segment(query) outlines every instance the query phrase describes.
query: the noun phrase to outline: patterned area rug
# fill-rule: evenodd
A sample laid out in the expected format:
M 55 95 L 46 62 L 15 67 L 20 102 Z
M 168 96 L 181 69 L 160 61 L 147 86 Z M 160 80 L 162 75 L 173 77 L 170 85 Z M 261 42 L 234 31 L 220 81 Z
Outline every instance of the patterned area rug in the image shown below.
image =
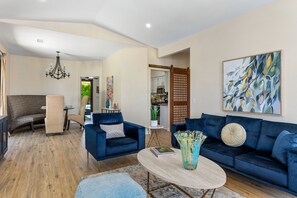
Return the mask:
M 118 172 L 125 172 L 127 173 L 146 190 L 147 188 L 147 171 L 140 165 L 133 165 L 129 166 L 97 174 L 88 176 L 86 177 L 92 177 L 100 175 L 101 175 Z M 151 192 L 155 197 L 170 198 L 187 198 L 188 196 L 184 194 L 184 193 L 174 186 L 173 185 L 169 185 L 169 186 Z M 216 198 L 241 198 L 244 197 L 235 192 L 225 187 L 221 187 L 216 190 L 214 196 Z M 168 184 L 168 183 L 150 174 L 150 189 L 151 189 Z M 203 192 L 196 189 L 195 189 L 180 187 L 194 197 L 201 197 Z M 206 197 L 211 197 L 212 191 L 208 193 Z M 147 196 L 150 197 L 152 196 Z

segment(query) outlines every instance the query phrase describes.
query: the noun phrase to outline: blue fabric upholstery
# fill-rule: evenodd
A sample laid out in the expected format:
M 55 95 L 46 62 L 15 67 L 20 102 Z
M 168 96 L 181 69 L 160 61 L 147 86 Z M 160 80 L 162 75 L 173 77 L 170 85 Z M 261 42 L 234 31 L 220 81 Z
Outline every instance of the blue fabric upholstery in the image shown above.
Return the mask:
M 282 164 L 287 165 L 287 156 L 288 150 L 290 150 L 296 148 L 297 148 L 297 134 L 288 132 L 289 131 L 283 130 L 278 136 L 274 144 L 271 156 L 281 162 Z
M 234 165 L 234 157 L 243 153 L 247 153 L 247 152 L 251 151 L 251 149 L 247 147 L 244 146 L 240 147 L 232 147 L 228 146 L 221 142 L 217 142 L 215 143 L 207 143 L 202 145 L 201 150 L 201 155 L 202 155 L 217 162 L 224 164 L 228 166 L 233 167 Z
M 262 121 L 262 119 L 257 119 L 244 117 L 234 116 L 226 116 L 226 124 L 232 123 L 236 123 L 242 125 L 246 131 L 247 135 L 246 141 L 245 141 L 244 145 L 255 149 L 257 145 L 258 140 L 260 133 Z
M 142 187 L 137 183 L 126 173 L 113 173 L 99 176 L 90 176 L 84 179 L 79 183 L 75 194 L 75 198 L 146 198 L 146 193 Z
M 295 192 L 297 192 L 297 159 L 297 149 L 292 149 L 288 151 L 288 186 L 289 190 L 291 190 Z
M 114 124 L 119 124 L 124 122 L 123 118 L 122 113 L 118 112 L 120 113 L 95 113 L 92 115 L 93 123 L 94 124 L 107 124 L 105 125 L 111 124 L 109 125 Z
M 191 118 L 185 118 L 186 125 L 186 129 L 192 131 L 194 131 L 195 130 L 204 132 L 204 134 L 207 135 L 204 131 L 205 121 L 205 119 L 199 118 L 198 119 L 196 118 L 189 119 Z
M 184 123 L 180 123 L 176 124 L 173 124 L 172 127 L 171 142 L 173 147 L 178 148 L 180 148 L 180 146 L 175 137 L 173 134 L 176 132 L 181 131 L 185 131 L 186 129 L 186 124 Z
M 106 146 L 107 146 L 106 150 L 106 154 L 109 155 L 119 154 L 121 153 L 130 152 L 136 150 L 137 150 L 137 141 L 134 139 L 127 137 L 123 137 L 125 138 L 117 138 L 107 139 L 106 142 Z
M 206 114 L 203 113 L 201 117 L 205 119 L 205 125 L 204 129 L 207 135 L 207 136 L 215 138 L 219 140 L 221 140 L 221 131 L 223 127 L 224 127 L 226 122 L 226 118 L 222 116 L 218 116 Z
M 137 140 L 138 147 L 138 150 L 144 149 L 145 147 L 145 127 L 135 124 L 128 122 L 124 122 L 124 131 L 126 136 L 134 139 Z
M 285 123 L 279 122 L 263 121 L 262 124 L 261 131 L 259 139 L 256 150 L 263 151 L 267 151 L 272 152 L 272 149 L 275 141 L 278 135 L 284 130 L 286 130 L 293 133 L 297 133 L 297 124 Z
M 86 125 L 85 128 L 85 146 L 87 150 L 94 158 L 98 160 L 103 157 L 106 156 L 106 132 L 105 132 L 98 127 L 100 126 L 94 125 Z
M 97 114 L 93 114 L 93 118 L 94 124 L 85 125 L 85 146 L 87 150 L 97 161 L 133 153 L 137 152 L 145 147 L 145 128 L 139 125 L 123 121 L 122 113 L 99 113 Z M 118 138 L 106 139 L 106 132 L 99 128 L 99 124 L 118 124 L 120 123 L 124 123 L 124 132 L 127 137 Z
M 225 117 L 206 114 L 202 114 L 201 117 L 205 119 L 204 128 L 208 135 L 201 148 L 201 155 L 205 156 L 213 160 L 222 166 L 226 168 L 241 174 L 286 191 L 297 196 L 297 149 L 288 148 L 287 157 L 287 165 L 285 165 L 271 157 L 273 147 L 277 137 L 283 130 L 286 130 L 297 134 L 297 124 L 283 123 L 279 122 L 263 121 L 260 119 L 246 118 L 248 117 L 229 116 Z M 228 147 L 221 142 L 220 134 L 223 127 L 230 123 L 237 123 L 243 126 L 247 132 L 247 139 L 244 145 L 238 148 Z M 186 123 L 181 123 L 172 125 L 172 134 L 178 130 L 186 130 Z M 179 148 L 179 145 L 174 136 L 172 135 L 172 144 L 175 148 Z M 281 145 L 290 145 L 290 138 Z
M 235 169 L 247 174 L 251 175 L 263 180 L 276 184 L 280 186 L 287 187 L 288 183 L 287 171 L 287 167 L 282 164 L 276 160 L 272 159 L 269 152 L 267 154 L 256 152 L 250 152 L 252 153 L 248 153 L 240 155 L 235 157 L 235 166 L 234 164 Z

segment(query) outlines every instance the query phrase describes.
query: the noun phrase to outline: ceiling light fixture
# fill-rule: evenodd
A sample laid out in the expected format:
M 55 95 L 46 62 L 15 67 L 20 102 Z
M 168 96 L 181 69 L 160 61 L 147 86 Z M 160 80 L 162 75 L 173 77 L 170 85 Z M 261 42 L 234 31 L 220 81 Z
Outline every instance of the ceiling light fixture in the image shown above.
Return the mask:
M 146 26 L 147 28 L 151 28 L 151 24 L 149 23 L 147 23 Z
M 60 58 L 59 53 L 61 52 L 57 51 L 56 52 L 57 54 L 56 59 L 56 63 L 54 68 L 52 68 L 52 64 L 49 70 L 49 71 L 46 72 L 46 77 L 49 76 L 52 78 L 59 79 L 57 80 L 62 79 L 68 77 L 68 78 L 70 77 L 70 73 L 68 71 L 68 75 L 65 70 L 65 65 L 63 70 L 60 63 Z

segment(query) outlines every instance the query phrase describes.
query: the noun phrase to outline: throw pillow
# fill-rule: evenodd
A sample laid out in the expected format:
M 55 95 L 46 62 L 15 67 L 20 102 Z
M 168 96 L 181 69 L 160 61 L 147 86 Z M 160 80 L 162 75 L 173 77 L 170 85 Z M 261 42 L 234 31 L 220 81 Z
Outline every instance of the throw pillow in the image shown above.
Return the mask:
M 125 137 L 124 131 L 124 127 L 122 122 L 121 124 L 107 125 L 100 124 L 100 128 L 104 131 L 106 132 L 106 137 L 107 139 L 119 137 Z
M 221 132 L 221 138 L 224 143 L 229 146 L 234 147 L 238 147 L 244 144 L 245 141 L 247 136 L 246 137 L 246 132 L 244 128 L 239 124 L 235 123 L 232 123 L 228 124 L 224 127 L 223 128 Z
M 201 118 L 200 119 L 194 118 L 196 119 L 185 118 L 186 125 L 186 129 L 192 131 L 196 130 L 197 131 L 203 131 L 204 129 L 204 127 L 205 119 Z
M 277 137 L 272 150 L 272 158 L 274 158 L 281 162 L 282 164 L 287 165 L 287 154 L 288 150 L 295 148 L 297 148 L 297 134 L 296 134 L 285 130 L 281 132 Z

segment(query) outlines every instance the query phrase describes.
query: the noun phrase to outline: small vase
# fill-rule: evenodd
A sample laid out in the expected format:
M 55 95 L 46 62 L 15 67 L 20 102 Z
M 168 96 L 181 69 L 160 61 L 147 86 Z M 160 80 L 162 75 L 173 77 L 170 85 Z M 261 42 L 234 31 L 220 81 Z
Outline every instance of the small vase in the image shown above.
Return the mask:
M 158 125 L 158 120 L 151 120 L 151 126 L 153 127 L 157 127 Z
M 109 108 L 110 104 L 110 102 L 108 98 L 106 101 L 106 108 Z
M 194 170 L 197 168 L 199 155 L 200 151 L 200 148 L 207 136 L 203 135 L 204 134 L 200 131 L 179 131 L 175 133 L 174 134 L 174 135 L 179 143 L 182 156 L 183 165 L 185 169 L 190 170 Z

